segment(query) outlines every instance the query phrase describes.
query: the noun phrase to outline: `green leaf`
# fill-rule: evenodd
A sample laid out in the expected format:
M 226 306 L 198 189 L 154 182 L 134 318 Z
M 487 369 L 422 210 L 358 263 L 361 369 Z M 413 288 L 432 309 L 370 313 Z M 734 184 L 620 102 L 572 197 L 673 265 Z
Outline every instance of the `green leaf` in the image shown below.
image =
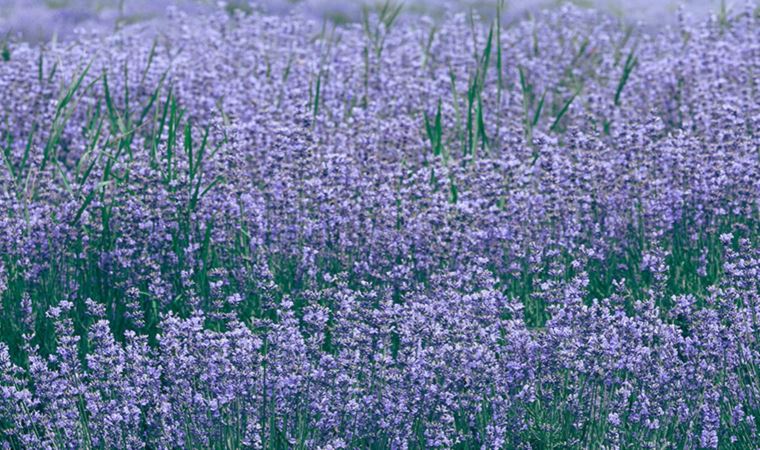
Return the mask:
M 571 96 L 566 102 L 556 117 L 550 128 L 550 131 L 556 131 L 561 119 L 565 115 L 569 108 L 572 103 L 578 94 L 577 92 Z
M 634 50 L 630 50 L 632 51 L 629 53 L 624 65 L 622 74 L 617 87 L 614 99 L 614 104 L 619 107 L 620 101 L 620 97 L 623 90 L 629 78 L 631 73 L 636 66 L 638 62 L 637 58 L 634 55 Z

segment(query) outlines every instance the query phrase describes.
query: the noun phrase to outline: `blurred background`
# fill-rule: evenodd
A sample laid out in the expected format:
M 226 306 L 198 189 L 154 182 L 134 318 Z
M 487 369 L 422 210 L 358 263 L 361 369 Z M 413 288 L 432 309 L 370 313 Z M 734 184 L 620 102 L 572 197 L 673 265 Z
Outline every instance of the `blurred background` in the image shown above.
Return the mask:
M 77 28 L 106 33 L 128 24 L 159 19 L 167 13 L 167 8 L 174 7 L 186 12 L 199 14 L 221 7 L 230 10 L 238 9 L 247 10 L 258 9 L 280 14 L 298 10 L 319 19 L 325 18 L 340 21 L 350 21 L 360 17 L 362 5 L 378 3 L 378 0 L 231 0 L 226 1 L 208 0 L 0 0 L 0 39 L 9 38 L 36 41 L 54 38 L 61 40 L 71 37 Z M 740 1 L 758 1 L 754 0 L 650 0 L 573 0 L 576 5 L 601 9 L 628 19 L 655 25 L 662 25 L 675 20 L 677 7 L 682 4 L 690 15 L 704 15 L 718 12 L 721 7 L 730 8 Z M 406 11 L 436 16 L 459 10 L 479 9 L 485 11 L 494 8 L 495 0 L 405 0 Z M 560 4 L 559 0 L 507 0 L 507 14 L 518 15 L 530 10 Z

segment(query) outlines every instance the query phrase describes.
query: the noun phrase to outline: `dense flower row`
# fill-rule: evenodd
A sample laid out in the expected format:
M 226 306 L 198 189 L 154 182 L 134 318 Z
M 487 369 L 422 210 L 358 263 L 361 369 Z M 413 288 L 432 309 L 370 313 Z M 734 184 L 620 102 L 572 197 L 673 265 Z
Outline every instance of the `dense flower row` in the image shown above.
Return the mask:
M 441 22 L 396 14 L 392 6 L 372 12 L 361 23 L 336 26 L 293 15 L 284 18 L 224 11 L 200 18 L 173 12 L 165 27 L 131 26 L 105 39 L 85 36 L 58 46 L 11 45 L 0 63 L 0 208 L 0 439 L 10 448 L 454 448 L 750 448 L 760 446 L 760 346 L 756 319 L 760 305 L 760 85 L 760 16 L 751 6 L 700 23 L 681 16 L 677 26 L 662 31 L 642 30 L 594 12 L 565 7 L 506 24 L 456 14 Z

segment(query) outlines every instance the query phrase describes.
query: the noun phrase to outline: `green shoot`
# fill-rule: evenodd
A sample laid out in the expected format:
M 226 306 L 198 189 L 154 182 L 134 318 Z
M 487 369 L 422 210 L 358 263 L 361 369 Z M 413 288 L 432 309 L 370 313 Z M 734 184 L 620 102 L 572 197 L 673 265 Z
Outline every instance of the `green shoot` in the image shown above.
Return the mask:
M 565 103 L 560 111 L 557 115 L 554 121 L 550 127 L 550 131 L 554 132 L 558 129 L 560 122 L 562 118 L 566 113 L 569 109 L 570 106 L 577 96 L 579 92 L 574 93 Z
M 634 50 L 631 50 L 624 64 L 623 72 L 619 81 L 614 98 L 614 104 L 619 107 L 620 101 L 621 94 L 633 70 L 636 66 L 638 62 L 637 58 L 634 55 Z
M 441 105 L 441 101 L 439 98 L 436 115 L 432 124 L 427 113 L 425 112 L 424 116 L 426 131 L 431 144 L 432 151 L 435 156 L 438 156 L 442 154 L 442 134 Z

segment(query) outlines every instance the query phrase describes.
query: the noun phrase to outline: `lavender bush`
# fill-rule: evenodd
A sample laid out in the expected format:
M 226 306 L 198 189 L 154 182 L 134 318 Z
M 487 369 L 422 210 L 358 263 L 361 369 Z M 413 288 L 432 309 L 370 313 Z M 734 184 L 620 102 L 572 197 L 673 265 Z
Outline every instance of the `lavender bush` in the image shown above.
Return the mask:
M 564 448 L 746 449 L 760 447 L 760 91 L 760 12 L 752 2 L 701 21 L 680 12 L 677 25 L 658 31 L 644 30 L 600 13 L 564 6 L 507 23 L 498 4 L 490 20 L 461 13 L 437 21 L 406 14 L 393 3 L 366 10 L 360 22 L 336 25 L 294 13 L 283 18 L 230 7 L 199 17 L 172 10 L 166 26 L 132 25 L 105 38 L 83 32 L 61 45 L 5 43 L 0 64 L 0 300 L 0 438 L 5 448 L 455 448 L 553 449 Z

